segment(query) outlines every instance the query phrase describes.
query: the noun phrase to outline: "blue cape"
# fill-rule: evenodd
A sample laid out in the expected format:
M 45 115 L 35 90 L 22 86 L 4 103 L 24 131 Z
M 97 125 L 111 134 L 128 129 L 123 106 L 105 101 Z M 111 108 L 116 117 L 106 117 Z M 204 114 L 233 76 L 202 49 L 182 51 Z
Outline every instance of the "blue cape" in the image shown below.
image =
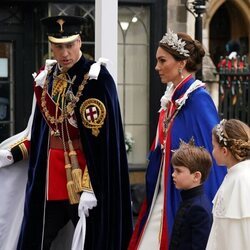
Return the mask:
M 170 163 L 172 154 L 171 150 L 179 148 L 180 139 L 187 142 L 193 137 L 197 146 L 204 146 L 212 155 L 212 130 L 215 125 L 219 123 L 218 113 L 214 104 L 209 94 L 204 88 L 200 87 L 192 92 L 184 105 L 175 117 L 171 126 L 168 132 L 170 135 L 170 148 L 168 152 L 169 156 L 166 160 L 165 166 L 163 166 L 167 172 L 166 179 L 165 202 L 166 200 L 164 215 L 166 227 L 161 235 L 166 234 L 166 241 L 169 240 L 174 221 L 175 215 L 180 203 L 180 191 L 175 188 L 172 178 L 172 173 L 173 169 Z M 162 159 L 162 151 L 161 146 L 159 143 L 150 153 L 149 158 L 149 162 L 146 175 L 146 198 L 139 215 L 135 231 L 130 244 L 131 250 L 138 243 L 148 217 L 150 210 Z M 214 160 L 210 175 L 204 185 L 205 187 L 205 191 L 212 205 L 212 200 L 226 173 L 226 167 L 217 166 Z M 175 90 L 172 100 L 172 102 L 181 97 L 195 80 L 192 78 L 188 78 L 186 82 L 179 88 Z M 163 126 L 161 123 L 159 126 Z

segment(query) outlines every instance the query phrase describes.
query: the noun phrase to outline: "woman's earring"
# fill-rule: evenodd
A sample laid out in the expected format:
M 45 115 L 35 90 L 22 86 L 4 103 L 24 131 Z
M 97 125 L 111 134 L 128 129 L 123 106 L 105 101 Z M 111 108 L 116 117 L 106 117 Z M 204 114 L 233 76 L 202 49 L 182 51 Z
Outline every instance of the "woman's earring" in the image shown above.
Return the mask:
M 178 72 L 181 77 L 182 80 L 184 77 L 182 73 L 182 69 L 180 68 L 179 67 Z

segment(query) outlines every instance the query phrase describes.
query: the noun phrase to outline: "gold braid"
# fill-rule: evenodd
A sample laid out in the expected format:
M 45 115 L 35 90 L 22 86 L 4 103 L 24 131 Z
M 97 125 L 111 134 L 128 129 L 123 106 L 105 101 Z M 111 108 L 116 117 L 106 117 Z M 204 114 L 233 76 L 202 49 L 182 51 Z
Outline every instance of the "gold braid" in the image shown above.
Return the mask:
M 78 90 L 73 100 L 69 101 L 66 106 L 65 111 L 64 113 L 63 111 L 59 117 L 51 115 L 49 112 L 48 107 L 47 109 L 46 94 L 48 93 L 48 89 L 49 77 L 47 77 L 42 91 L 41 100 L 41 104 L 42 110 L 46 118 L 51 124 L 55 124 L 57 125 L 58 123 L 62 124 L 65 118 L 69 117 L 70 115 L 71 114 L 80 98 L 80 97 L 89 77 L 88 73 L 87 72 L 84 76 L 83 80 L 80 85 L 79 84 Z M 63 79 L 62 79 L 60 80 L 65 80 Z

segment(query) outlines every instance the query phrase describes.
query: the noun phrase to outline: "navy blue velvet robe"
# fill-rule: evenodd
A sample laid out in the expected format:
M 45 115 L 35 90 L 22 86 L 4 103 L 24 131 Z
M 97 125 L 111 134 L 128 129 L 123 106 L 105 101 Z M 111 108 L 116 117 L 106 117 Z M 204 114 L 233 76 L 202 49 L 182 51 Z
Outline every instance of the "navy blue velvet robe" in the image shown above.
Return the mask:
M 116 87 L 113 79 L 104 66 L 101 70 L 97 80 L 89 80 L 85 87 L 79 100 L 74 110 L 76 117 L 91 182 L 97 201 L 97 206 L 91 210 L 87 218 L 85 248 L 89 250 L 95 249 L 112 250 L 127 249 L 132 230 L 132 221 L 130 191 L 127 160 L 119 105 Z M 44 205 L 46 201 L 45 187 L 46 185 L 46 175 L 49 129 L 47 124 L 42 115 L 39 107 L 37 106 L 33 123 L 31 140 L 30 159 L 26 192 L 24 215 L 18 246 L 18 249 L 27 250 L 33 250 L 40 249 L 42 242 L 42 238 L 44 222 Z M 81 103 L 90 98 L 95 98 L 101 101 L 105 106 L 107 114 L 103 125 L 98 136 L 93 136 L 91 129 L 85 127 L 82 122 L 82 117 L 80 111 Z M 82 82 L 84 74 L 89 71 L 90 66 L 93 62 L 87 61 L 83 56 L 67 73 L 72 77 L 77 75 L 73 89 L 75 95 L 79 85 Z

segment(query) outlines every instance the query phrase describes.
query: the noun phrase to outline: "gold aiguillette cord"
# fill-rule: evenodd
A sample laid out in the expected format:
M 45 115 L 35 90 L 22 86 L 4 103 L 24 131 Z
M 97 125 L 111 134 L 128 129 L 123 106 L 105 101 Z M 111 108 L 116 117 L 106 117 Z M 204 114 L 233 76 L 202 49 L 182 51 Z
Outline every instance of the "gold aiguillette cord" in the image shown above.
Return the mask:
M 77 154 L 73 147 L 72 141 L 69 138 L 68 142 L 69 148 L 69 155 L 71 163 L 72 169 L 72 177 L 76 187 L 77 192 L 79 192 L 83 191 L 82 184 L 81 186 L 82 178 L 82 169 L 80 168 L 77 156 Z
M 69 158 L 68 153 L 67 151 L 64 151 L 65 165 L 66 174 L 67 180 L 67 189 L 69 197 L 69 200 L 70 204 L 78 204 L 80 199 L 80 194 L 77 192 L 75 184 L 72 178 L 71 169 L 72 171 L 72 166 L 71 166 Z

